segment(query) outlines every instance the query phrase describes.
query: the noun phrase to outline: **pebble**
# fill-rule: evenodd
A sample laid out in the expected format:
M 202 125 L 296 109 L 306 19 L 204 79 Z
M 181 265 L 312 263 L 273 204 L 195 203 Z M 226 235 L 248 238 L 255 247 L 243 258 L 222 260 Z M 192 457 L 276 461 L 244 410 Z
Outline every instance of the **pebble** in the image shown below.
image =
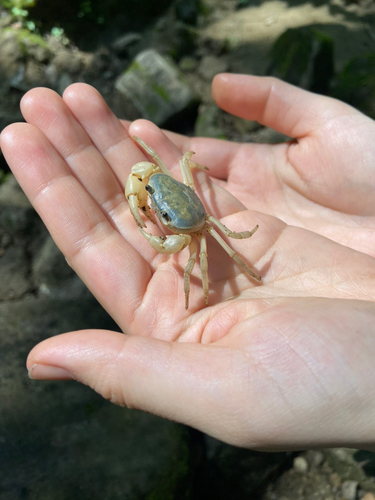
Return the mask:
M 341 479 L 338 473 L 334 472 L 335 473 L 330 474 L 329 479 L 332 486 L 337 489 L 341 484 Z
M 202 59 L 198 68 L 198 73 L 203 79 L 207 81 L 211 81 L 216 74 L 226 72 L 228 68 L 227 64 L 224 60 L 214 56 L 209 55 L 202 58 Z
M 309 450 L 306 454 L 306 459 L 311 467 L 318 467 L 323 463 L 324 459 L 324 455 L 321 451 L 317 450 Z
M 342 489 L 342 495 L 343 499 L 350 500 L 355 500 L 356 498 L 358 485 L 358 481 L 348 480 L 347 480 L 342 483 L 341 491 Z
M 301 456 L 297 456 L 293 461 L 293 468 L 298 472 L 302 474 L 306 473 L 308 470 L 308 464 L 307 460 L 303 457 Z

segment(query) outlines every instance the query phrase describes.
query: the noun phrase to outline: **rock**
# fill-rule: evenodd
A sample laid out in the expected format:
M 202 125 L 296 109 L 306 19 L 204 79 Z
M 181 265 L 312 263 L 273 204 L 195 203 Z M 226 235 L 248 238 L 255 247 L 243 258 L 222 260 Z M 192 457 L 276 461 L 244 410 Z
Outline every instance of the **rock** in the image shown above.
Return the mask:
M 53 59 L 52 58 L 52 63 L 55 67 L 57 72 L 60 74 L 64 72 L 70 75 L 78 74 L 83 68 L 82 60 L 78 51 L 76 53 L 71 50 L 60 48 L 56 53 Z
M 176 17 L 185 23 L 192 24 L 196 24 L 198 16 L 200 9 L 200 0 L 175 0 L 174 4 L 175 4 Z
M 12 244 L 2 249 L 0 247 L 0 301 L 17 299 L 25 295 L 27 292 L 32 290 L 32 285 L 28 277 L 28 267 L 26 254 L 24 249 L 16 245 Z M 3 233 L 2 241 L 5 239 L 9 238 L 9 233 Z
M 32 240 L 37 241 L 41 221 L 20 189 L 14 177 L 10 175 L 5 183 L 0 186 L 0 301 L 18 299 L 30 292 L 34 290 L 34 285 L 30 275 L 30 261 L 32 254 L 33 245 Z
M 269 57 L 271 61 L 266 74 L 280 78 L 290 83 L 312 91 L 324 94 L 329 94 L 330 84 L 334 71 L 333 41 L 330 36 L 315 29 L 310 27 L 287 29 L 274 43 L 270 51 Z
M 2 11 L 0 15 L 0 30 L 2 30 L 7 27 L 8 27 L 14 22 L 13 17 L 8 11 Z
M 102 73 L 107 70 L 108 70 L 111 64 L 112 58 L 112 56 L 109 50 L 105 47 L 100 47 L 94 54 L 91 63 L 91 69 L 97 73 Z
M 348 480 L 343 482 L 341 487 L 342 495 L 343 500 L 355 500 L 357 495 L 358 483 L 358 481 L 354 481 Z
M 186 56 L 182 58 L 179 63 L 179 66 L 182 71 L 193 71 L 197 68 L 198 64 L 198 62 L 196 58 L 190 56 Z
M 344 101 L 355 107 L 375 120 L 375 53 L 372 53 L 351 59 L 344 68 L 342 72 L 338 75 L 333 85 L 332 96 Z
M 17 209 L 14 207 L 2 207 L 0 215 L 0 301 L 17 299 L 21 297 L 33 288 L 31 280 L 29 278 L 29 268 L 26 250 L 26 245 L 27 237 L 23 237 L 23 231 L 26 230 L 28 215 L 26 209 Z
M 1 391 L 0 434 L 0 479 L 2 499 L 20 499 L 26 497 L 42 500 L 76 498 L 96 500 L 102 499 L 149 498 L 185 498 L 177 493 L 189 484 L 190 462 L 196 461 L 191 452 L 189 432 L 182 426 L 144 413 L 115 406 L 96 394 L 93 390 L 76 382 L 41 382 L 28 379 L 25 367 L 26 354 L 37 343 L 48 337 L 67 331 L 91 327 L 116 330 L 116 325 L 94 299 L 78 299 L 52 300 L 29 298 L 28 300 L 0 303 L 0 369 Z
M 0 184 L 0 208 L 4 206 L 15 207 L 31 208 L 30 202 L 22 190 L 15 178 L 11 173 L 4 184 Z
M 256 499 L 263 498 L 263 492 L 268 483 L 273 482 L 272 478 L 277 476 L 291 465 L 291 456 L 287 453 L 264 453 L 228 445 L 213 438 L 205 436 L 206 459 L 201 468 L 202 479 L 199 486 L 203 494 L 200 498 L 229 500 Z M 279 495 L 276 500 L 280 500 Z M 192 498 L 196 498 L 193 494 Z
M 215 103 L 210 105 L 202 105 L 199 107 L 198 116 L 195 124 L 194 135 L 201 137 L 208 137 L 226 139 L 224 130 L 220 123 L 220 117 L 221 111 Z
M 38 35 L 34 35 L 30 33 L 25 33 L 22 39 L 22 43 L 29 57 L 31 57 L 37 61 L 41 63 L 47 63 L 52 58 L 53 53 L 46 41 L 42 37 Z
M 67 72 L 63 72 L 58 79 L 57 86 L 57 92 L 62 96 L 67 87 L 71 85 L 74 81 L 73 77 Z
M 48 79 L 45 73 L 45 65 L 33 59 L 28 59 L 25 69 L 24 80 L 29 88 L 35 87 L 44 86 L 48 85 Z
M 49 86 L 53 88 L 57 87 L 58 81 L 58 74 L 56 66 L 53 64 L 47 64 L 45 68 L 45 75 L 48 81 Z
M 139 33 L 131 32 L 117 38 L 111 45 L 113 50 L 120 56 L 128 55 L 128 51 L 129 47 L 137 43 L 142 39 L 142 35 Z
M 15 89 L 20 91 L 21 92 L 25 92 L 31 89 L 30 88 L 30 87 L 25 80 L 25 65 L 23 64 L 19 66 L 17 73 L 14 74 L 9 80 L 8 85 L 9 89 Z
M 127 49 L 127 55 L 133 60 L 138 54 L 151 48 L 160 54 L 171 58 L 175 61 L 179 60 L 183 57 L 192 54 L 196 47 L 199 36 L 197 31 L 194 27 L 181 22 L 170 16 L 161 17 L 151 30 L 147 30 L 142 34 L 142 38 L 137 42 L 130 44 Z
M 330 473 L 329 480 L 333 487 L 334 488 L 337 490 L 340 486 L 341 484 L 341 480 L 340 475 L 336 472 Z
M 305 474 L 308 470 L 308 463 L 306 459 L 302 456 L 297 456 L 293 461 L 293 467 L 298 473 Z
M 318 467 L 322 464 L 324 460 L 324 453 L 318 450 L 310 450 L 305 453 L 305 457 L 310 467 Z
M 17 35 L 14 30 L 8 28 L 0 33 L 0 44 L 1 48 L 0 55 L 0 89 L 3 94 L 7 93 L 10 86 L 8 81 L 21 71 L 20 70 L 23 66 L 24 56 L 17 38 Z
M 15 122 L 20 122 L 24 121 L 23 117 L 17 105 L 13 106 L 8 101 L 6 107 L 9 109 L 4 109 L 2 101 L 2 97 L 0 97 L 0 132 L 7 126 Z M 0 150 L 0 171 L 5 170 L 3 171 L 8 171 L 8 166 Z M 0 189 L 1 189 L 2 178 L 0 173 Z M 18 98 L 17 103 L 18 105 Z
M 198 72 L 203 79 L 207 81 L 211 81 L 216 74 L 226 72 L 228 68 L 226 61 L 217 57 L 210 55 L 203 57 L 199 65 Z
M 149 119 L 160 126 L 194 104 L 194 99 L 190 90 L 184 82 L 183 77 L 173 62 L 152 49 L 140 53 L 131 64 L 129 68 L 116 80 L 115 85 L 119 97 L 117 103 L 124 117 L 128 119 L 133 119 L 141 117 Z
M 32 264 L 32 275 L 34 283 L 38 288 L 41 295 L 57 298 L 66 298 L 79 297 L 80 299 L 89 297 L 90 293 L 85 285 L 67 263 L 65 258 L 54 242 L 52 238 L 48 236 L 34 258 Z

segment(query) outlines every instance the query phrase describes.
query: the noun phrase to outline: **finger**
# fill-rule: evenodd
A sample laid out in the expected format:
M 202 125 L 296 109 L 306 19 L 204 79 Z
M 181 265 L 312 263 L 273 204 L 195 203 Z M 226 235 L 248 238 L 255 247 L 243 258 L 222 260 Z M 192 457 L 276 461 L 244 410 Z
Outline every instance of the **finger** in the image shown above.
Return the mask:
M 373 436 L 373 420 L 368 418 L 374 411 L 373 357 L 375 346 L 373 341 L 374 310 L 372 302 L 329 300 L 304 298 L 295 300 L 277 298 L 272 302 L 247 311 L 243 317 L 246 322 L 238 321 L 238 314 L 247 305 L 238 304 L 239 309 L 228 317 L 233 324 L 223 323 L 230 330 L 228 339 L 209 345 L 193 343 L 171 343 L 151 338 L 134 337 L 112 332 L 96 330 L 73 332 L 48 339 L 34 348 L 28 356 L 27 366 L 33 379 L 60 379 L 73 378 L 89 386 L 114 403 L 140 409 L 190 425 L 218 438 L 242 446 L 257 447 L 272 446 L 302 448 L 306 443 L 320 445 L 338 443 L 345 444 Z M 209 321 L 201 325 L 202 334 L 209 325 Z M 360 422 L 361 426 L 353 426 L 353 422 Z M 306 435 L 306 428 L 312 431 Z
M 49 141 L 59 153 L 81 183 L 107 214 L 111 212 L 115 215 L 118 204 L 126 204 L 123 190 L 106 161 L 96 148 L 83 128 L 75 118 L 61 97 L 50 89 L 36 88 L 27 93 L 21 101 L 21 110 L 26 121 L 41 130 Z
M 259 77 L 246 75 L 220 74 L 214 78 L 212 86 L 213 97 L 219 106 L 226 111 L 237 116 L 250 120 L 254 120 L 293 138 L 303 137 L 309 134 L 333 117 L 343 114 L 354 114 L 359 113 L 355 109 L 337 100 L 311 93 L 272 77 Z
M 96 330 L 73 332 L 48 339 L 35 347 L 29 355 L 27 366 L 32 379 L 60 379 L 73 378 L 89 386 L 113 403 L 143 410 L 195 427 L 222 440 L 241 446 L 302 449 L 307 443 L 310 447 L 338 443 L 342 445 L 368 440 L 374 430 L 373 420 L 368 416 L 374 413 L 373 355 L 375 346 L 373 340 L 374 310 L 372 302 L 360 301 L 332 301 L 304 298 L 297 301 L 277 299 L 241 316 L 245 321 L 238 322 L 238 312 L 245 312 L 246 305 L 238 304 L 238 311 L 232 311 L 224 323 L 230 330 L 231 340 L 224 337 L 221 342 L 209 345 L 193 343 L 171 343 L 151 338 L 128 336 L 113 332 Z M 207 322 L 199 328 L 205 332 Z M 361 426 L 353 426 L 353 422 L 360 422 Z
M 46 340 L 34 348 L 29 355 L 27 365 L 32 379 L 63 379 L 73 378 L 89 386 L 113 403 L 146 411 L 193 426 L 211 434 L 233 441 L 243 439 L 241 432 L 243 423 L 236 421 L 235 412 L 231 411 L 233 401 L 242 399 L 243 385 L 239 384 L 238 376 L 247 359 L 238 351 L 232 351 L 226 348 L 214 348 L 200 344 L 186 343 L 171 343 L 155 339 L 123 335 L 111 331 L 88 331 L 72 332 Z M 227 370 L 231 370 L 232 376 L 222 386 L 220 381 Z
M 174 148 L 170 146 L 165 149 L 165 162 L 176 168 L 183 153 L 193 150 L 195 154 L 193 160 L 200 164 L 208 167 L 210 177 L 226 180 L 231 165 L 239 151 L 241 145 L 227 141 L 210 138 L 194 137 L 190 138 L 167 130 L 163 130 L 163 134 L 169 139 L 169 144 L 173 144 Z M 147 144 L 155 144 L 151 147 L 162 149 L 167 143 L 166 139 L 162 142 L 160 132 L 157 132 L 156 127 L 146 120 L 137 120 L 128 126 L 129 135 L 138 135 L 143 138 Z
M 112 112 L 105 102 L 100 93 L 90 86 L 85 84 L 73 84 L 64 92 L 63 99 L 66 104 L 75 118 L 80 124 L 87 134 L 92 142 L 111 167 L 116 176 L 124 187 L 132 166 L 145 158 L 141 151 L 134 143 L 120 121 Z
M 38 88 L 27 93 L 22 100 L 21 107 L 24 116 L 27 122 L 33 124 L 41 130 L 64 159 L 74 174 L 85 188 L 101 207 L 103 211 L 119 230 L 124 234 L 126 230 L 124 216 L 129 208 L 125 198 L 123 185 L 125 181 L 123 172 L 119 183 L 116 170 L 112 168 L 93 142 L 87 132 L 78 121 L 62 98 L 54 92 L 48 89 Z M 70 91 L 75 94 L 86 100 L 86 104 L 81 103 L 85 113 L 89 115 L 89 121 L 94 130 L 98 125 L 100 136 L 103 128 L 108 129 L 113 141 L 120 142 L 127 138 L 126 142 L 128 151 L 126 157 L 128 162 L 143 160 L 141 152 L 136 148 L 116 118 L 110 111 L 101 97 L 96 90 L 89 86 L 80 84 Z M 86 105 L 90 101 L 90 106 Z M 121 166 L 123 169 L 124 161 Z
M 41 132 L 30 124 L 13 124 L 3 131 L 1 137 L 1 145 L 4 155 L 23 189 L 43 220 L 55 241 L 71 265 L 106 309 L 120 325 L 131 319 L 134 309 L 141 301 L 151 273 L 148 266 L 138 253 L 113 227 L 97 204 L 73 175 L 68 166 Z

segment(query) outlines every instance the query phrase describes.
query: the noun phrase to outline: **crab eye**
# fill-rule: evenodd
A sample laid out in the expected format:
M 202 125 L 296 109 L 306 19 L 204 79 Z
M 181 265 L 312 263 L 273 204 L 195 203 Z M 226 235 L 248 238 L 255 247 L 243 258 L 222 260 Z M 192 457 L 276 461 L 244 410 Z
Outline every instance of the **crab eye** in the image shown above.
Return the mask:
M 170 222 L 171 219 L 168 213 L 167 212 L 163 212 L 162 215 L 163 219 L 167 222 Z
M 146 185 L 145 188 L 148 193 L 152 195 L 155 191 L 150 185 Z

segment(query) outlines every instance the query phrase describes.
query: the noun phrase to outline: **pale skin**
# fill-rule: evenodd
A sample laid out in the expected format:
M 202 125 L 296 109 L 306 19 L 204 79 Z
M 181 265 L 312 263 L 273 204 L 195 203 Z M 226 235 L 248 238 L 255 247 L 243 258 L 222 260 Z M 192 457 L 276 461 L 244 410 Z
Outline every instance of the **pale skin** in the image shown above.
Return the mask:
M 26 363 L 33 379 L 77 379 L 117 404 L 141 409 L 188 424 L 227 442 L 241 446 L 267 450 L 333 446 L 375 448 L 375 123 L 346 104 L 301 90 L 274 79 L 235 75 L 218 75 L 213 82 L 213 98 L 226 111 L 264 124 L 298 140 L 280 145 L 239 144 L 200 138 L 191 139 L 162 131 L 147 121 L 118 122 L 95 89 L 80 83 L 68 88 L 62 98 L 48 89 L 34 89 L 23 98 L 22 111 L 27 123 L 12 125 L 2 132 L 1 146 L 14 174 L 72 266 L 126 334 L 94 330 L 66 333 L 42 342 L 32 350 Z M 204 171 L 195 174 L 195 187 L 208 212 L 235 231 L 260 227 L 250 240 L 230 240 L 235 250 L 261 274 L 263 280 L 260 286 L 244 275 L 218 244 L 208 235 L 210 306 L 205 307 L 198 266 L 192 270 L 189 311 L 184 309 L 183 270 L 189 258 L 188 248 L 174 255 L 162 255 L 150 246 L 136 227 L 124 194 L 124 185 L 134 163 L 147 160 L 128 135 L 137 135 L 159 153 L 177 180 L 182 151 L 195 151 L 197 163 L 209 166 L 210 179 Z

